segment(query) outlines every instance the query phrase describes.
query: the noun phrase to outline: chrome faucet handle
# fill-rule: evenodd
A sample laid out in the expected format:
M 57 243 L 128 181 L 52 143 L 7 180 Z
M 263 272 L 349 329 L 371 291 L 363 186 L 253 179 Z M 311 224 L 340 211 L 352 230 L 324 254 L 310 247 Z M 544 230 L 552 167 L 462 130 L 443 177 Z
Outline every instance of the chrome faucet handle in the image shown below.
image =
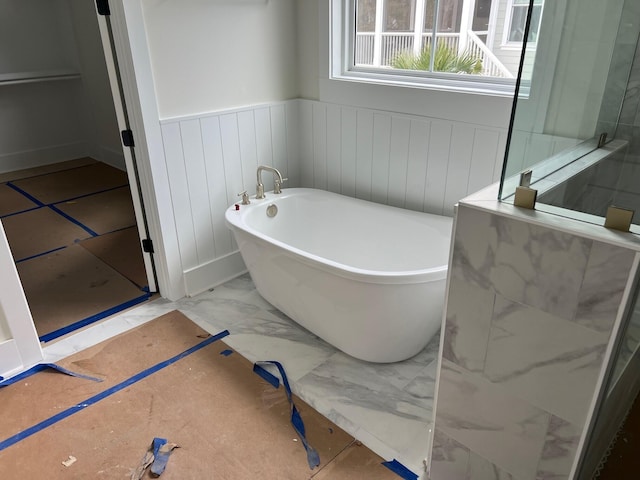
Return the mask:
M 278 194 L 282 193 L 281 187 L 282 183 L 283 183 L 289 179 L 287 178 L 282 178 L 282 182 L 276 179 L 274 182 L 274 194 Z
M 246 190 L 242 192 L 237 194 L 237 196 L 241 196 L 242 198 L 242 205 L 246 205 L 250 204 L 249 196 Z

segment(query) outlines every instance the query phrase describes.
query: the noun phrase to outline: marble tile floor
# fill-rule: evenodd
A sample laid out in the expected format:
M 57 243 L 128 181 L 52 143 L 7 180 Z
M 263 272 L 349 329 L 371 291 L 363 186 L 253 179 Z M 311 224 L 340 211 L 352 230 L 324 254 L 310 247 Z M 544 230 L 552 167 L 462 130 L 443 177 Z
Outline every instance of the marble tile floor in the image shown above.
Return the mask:
M 148 321 L 176 308 L 211 334 L 228 328 L 230 334 L 224 341 L 252 362 L 262 360 L 277 360 L 283 364 L 294 392 L 321 413 L 351 434 L 376 453 L 388 460 L 396 459 L 422 479 L 426 478 L 424 462 L 427 455 L 431 428 L 439 339 L 438 334 L 423 351 L 409 360 L 392 364 L 375 364 L 357 360 L 344 354 L 301 327 L 266 302 L 257 292 L 247 273 L 214 289 L 192 298 L 184 298 L 176 302 L 159 299 L 132 309 L 45 347 L 45 360 L 53 362 Z

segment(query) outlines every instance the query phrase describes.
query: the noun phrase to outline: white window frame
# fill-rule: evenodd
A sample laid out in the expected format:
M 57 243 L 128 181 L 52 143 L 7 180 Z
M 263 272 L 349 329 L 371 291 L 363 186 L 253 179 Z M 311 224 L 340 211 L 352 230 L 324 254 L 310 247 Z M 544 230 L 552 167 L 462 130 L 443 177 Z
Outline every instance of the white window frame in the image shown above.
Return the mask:
M 514 0 L 508 0 L 505 13 L 505 21 L 503 27 L 503 34 L 501 47 L 505 47 L 511 49 L 522 49 L 522 42 L 509 40 L 509 34 L 511 30 L 511 25 L 513 18 Z M 535 49 L 537 45 L 537 41 L 527 43 L 527 50 Z M 538 30 L 539 33 L 542 14 L 539 19 Z M 541 0 L 541 8 L 544 9 L 544 0 Z M 527 8 L 530 6 L 526 5 L 520 8 Z
M 406 87 L 505 96 L 512 96 L 515 89 L 515 79 L 507 79 L 474 75 L 461 75 L 452 73 L 387 70 L 369 67 L 355 66 L 353 57 L 354 53 L 353 43 L 355 38 L 355 10 L 356 0 L 330 0 L 330 44 L 329 79 L 337 80 Z

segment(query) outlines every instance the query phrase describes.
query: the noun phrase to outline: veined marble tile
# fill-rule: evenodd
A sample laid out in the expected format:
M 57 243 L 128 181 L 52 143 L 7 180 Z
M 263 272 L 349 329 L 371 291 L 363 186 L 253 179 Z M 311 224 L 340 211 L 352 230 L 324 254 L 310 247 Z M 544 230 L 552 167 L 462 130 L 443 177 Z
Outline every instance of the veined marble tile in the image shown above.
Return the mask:
M 491 289 L 490 276 L 495 264 L 495 260 L 498 238 L 493 215 L 461 205 L 457 209 L 455 225 L 454 252 L 450 274 L 453 278 L 462 279 L 469 283 L 484 289 Z
M 468 473 L 470 451 L 468 448 L 448 436 L 437 428 L 434 432 L 433 446 L 430 469 L 430 480 L 469 480 Z
M 627 366 L 629 362 L 635 354 L 640 345 L 640 306 L 637 302 L 633 311 L 625 332 L 624 331 L 620 350 L 614 369 L 612 376 L 611 385 L 615 384 Z
M 478 377 L 444 359 L 441 366 L 438 400 L 438 407 L 435 428 L 441 431 L 506 472 L 520 479 L 535 479 L 539 460 L 544 446 L 549 419 L 549 414 L 521 399 L 510 394 L 500 387 Z
M 485 289 L 461 280 L 454 274 L 450 281 L 449 295 L 446 316 L 445 336 L 443 346 L 443 357 L 460 366 L 470 371 L 477 372 L 483 372 L 490 331 L 495 297 L 493 290 Z
M 46 362 L 54 363 L 64 358 L 117 335 L 150 321 L 175 309 L 177 305 L 165 299 L 159 298 L 120 313 L 108 319 L 48 344 L 43 348 L 44 358 Z
M 322 413 L 329 410 L 348 419 L 371 436 L 391 447 L 395 453 L 393 457 L 405 465 L 421 465 L 428 452 L 429 432 L 432 416 L 432 397 L 417 396 L 396 387 L 385 379 L 387 366 L 360 361 L 338 352 L 327 361 L 299 380 L 296 387 L 299 395 Z
M 564 480 L 568 478 L 572 468 L 577 451 L 582 429 L 563 420 L 555 416 L 551 416 L 545 443 L 540 462 L 538 467 L 537 480 Z
M 610 333 L 613 327 L 631 268 L 635 254 L 633 251 L 609 245 L 599 242 L 594 242 L 589 259 L 582 287 L 580 291 L 578 307 L 574 322 L 584 326 L 602 332 Z
M 581 425 L 585 421 L 603 359 L 608 340 L 608 335 L 591 330 L 525 305 L 519 304 L 497 296 L 494 311 L 493 327 L 488 347 L 484 374 L 489 380 L 541 408 L 575 424 Z
M 578 302 L 578 298 L 592 242 L 575 236 L 524 222 L 500 217 L 496 217 L 496 226 L 498 234 L 495 265 L 490 274 L 496 292 L 511 300 L 525 304 L 569 320 L 574 318 Z
M 292 340 L 285 338 L 271 337 L 260 334 L 247 334 L 232 334 L 224 339 L 225 343 L 252 362 L 261 361 L 278 361 L 283 365 L 288 378 L 292 382 L 298 380 L 328 360 L 337 350 L 316 337 L 315 342 L 302 342 L 298 340 Z M 276 374 L 275 369 L 271 372 Z
M 473 452 L 470 452 L 469 457 L 469 461 L 467 477 L 470 480 L 517 480 L 511 475 L 494 464 Z
M 437 376 L 437 360 L 433 360 L 427 367 L 423 369 L 419 375 L 406 386 L 403 390 L 413 396 L 424 400 L 433 404 L 435 389 L 435 384 Z
M 592 242 L 566 233 L 517 220 L 493 215 L 461 205 L 458 209 L 455 238 L 455 249 L 452 261 L 452 278 L 457 278 L 487 290 L 492 289 L 509 299 L 526 304 L 567 319 L 573 319 L 577 309 L 578 297 Z

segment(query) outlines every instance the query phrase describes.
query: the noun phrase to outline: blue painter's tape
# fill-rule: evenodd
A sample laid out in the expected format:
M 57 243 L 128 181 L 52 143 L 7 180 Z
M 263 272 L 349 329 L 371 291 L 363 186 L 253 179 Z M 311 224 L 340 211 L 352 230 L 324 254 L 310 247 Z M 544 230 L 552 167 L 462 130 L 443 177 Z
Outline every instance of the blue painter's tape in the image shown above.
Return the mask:
M 25 191 L 18 187 L 14 184 L 8 181 L 7 186 L 9 187 L 26 197 L 31 201 L 40 206 L 40 207 L 45 206 L 45 204 Z
M 104 193 L 122 188 L 130 186 L 126 183 L 121 185 L 100 190 L 99 190 L 74 197 L 69 198 L 61 200 L 55 202 L 55 204 L 59 204 L 67 202 L 73 201 L 98 194 Z M 54 204 L 48 204 L 49 206 Z
M 16 383 L 36 373 L 49 369 L 51 369 L 70 376 L 81 378 L 97 382 L 102 382 L 102 379 L 79 373 L 67 369 L 58 365 L 51 363 L 41 363 L 25 371 L 6 380 L 3 380 L 0 376 L 0 387 L 5 387 Z
M 257 364 L 271 364 L 277 367 L 280 374 L 291 409 L 291 422 L 294 429 L 298 435 L 306 451 L 308 464 L 311 470 L 320 465 L 320 460 L 318 452 L 309 444 L 306 438 L 306 434 L 304 424 L 302 418 L 293 401 L 291 389 L 284 369 L 280 362 L 274 361 L 263 361 L 254 363 L 254 372 L 255 372 L 262 376 L 261 371 L 256 371 L 256 367 L 272 377 L 277 378 Z
M 253 367 L 253 371 L 269 383 L 275 388 L 279 388 L 280 382 L 278 378 L 256 363 Z
M 16 264 L 22 262 L 46 255 L 67 248 L 66 246 L 62 246 L 45 252 L 36 254 L 31 256 L 20 259 L 15 261 Z
M 74 331 L 85 326 L 89 325 L 123 310 L 143 302 L 150 298 L 150 293 L 146 293 L 141 296 L 128 301 L 104 311 L 84 319 L 62 328 L 38 337 L 41 342 L 47 342 Z
M 42 208 L 41 206 L 37 206 L 35 207 L 34 207 L 19 211 L 0 216 L 2 219 L 21 214 L 25 213 Z
M 402 478 L 406 480 L 418 480 L 418 475 L 414 473 L 395 459 L 391 461 L 387 461 L 382 463 L 387 468 L 395 473 Z
M 84 401 L 79 403 L 0 442 L 0 451 L 5 449 L 74 414 L 146 378 L 154 373 L 211 344 L 220 339 L 229 335 L 229 331 L 225 330 L 201 342 L 179 354 L 169 359 L 159 363 L 102 392 L 95 395 Z
M 221 355 L 228 356 L 232 354 L 233 352 L 232 350 L 228 349 L 221 351 L 220 353 Z
M 56 213 L 62 216 L 71 222 L 83 229 L 93 237 L 96 237 L 100 235 L 83 224 L 81 222 L 67 214 L 58 208 L 54 205 L 48 205 L 48 209 L 49 208 Z

